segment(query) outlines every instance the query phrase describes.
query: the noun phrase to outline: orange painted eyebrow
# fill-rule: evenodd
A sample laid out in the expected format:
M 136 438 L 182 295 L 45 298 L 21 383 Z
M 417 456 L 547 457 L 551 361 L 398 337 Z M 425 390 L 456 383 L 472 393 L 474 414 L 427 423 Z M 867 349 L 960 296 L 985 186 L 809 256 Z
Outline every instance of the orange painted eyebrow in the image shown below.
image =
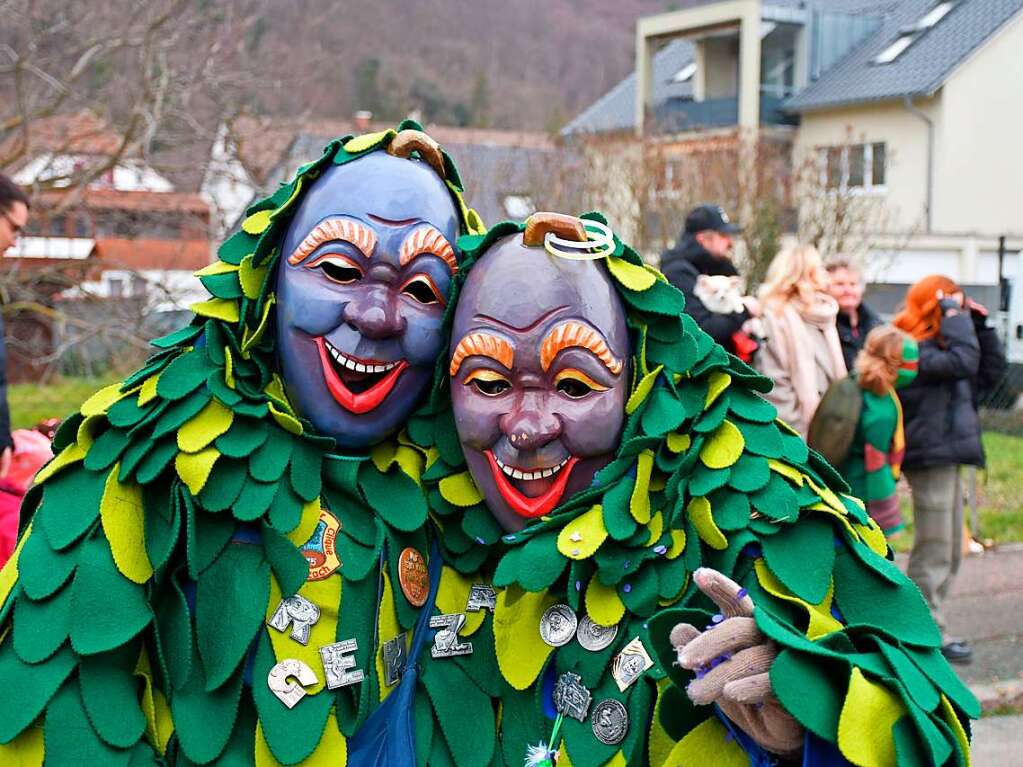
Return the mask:
M 374 231 L 360 222 L 339 218 L 329 218 L 319 223 L 311 230 L 288 258 L 288 263 L 292 265 L 298 264 L 324 243 L 335 241 L 345 241 L 357 248 L 366 258 L 371 258 L 377 243 L 377 237 Z
M 619 375 L 624 363 L 613 355 L 603 337 L 596 330 L 578 321 L 570 320 L 557 325 L 548 334 L 542 343 L 540 358 L 542 369 L 546 372 L 558 354 L 567 348 L 581 348 L 589 351 L 600 360 L 612 374 Z
M 509 370 L 513 369 L 514 349 L 508 341 L 495 335 L 483 332 L 473 332 L 463 337 L 459 342 L 453 352 L 449 368 L 449 376 L 454 377 L 460 368 L 463 361 L 470 356 L 482 356 L 491 358 Z
M 433 226 L 427 225 L 415 230 L 402 244 L 399 256 L 399 263 L 403 267 L 418 255 L 426 253 L 434 255 L 442 259 L 449 267 L 453 275 L 458 271 L 458 267 L 453 248 L 443 234 Z

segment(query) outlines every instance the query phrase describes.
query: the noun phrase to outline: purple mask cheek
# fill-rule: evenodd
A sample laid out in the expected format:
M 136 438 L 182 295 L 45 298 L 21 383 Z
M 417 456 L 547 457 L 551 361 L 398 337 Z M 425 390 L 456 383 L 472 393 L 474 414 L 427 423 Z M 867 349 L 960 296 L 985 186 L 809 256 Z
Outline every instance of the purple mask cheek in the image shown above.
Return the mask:
M 623 383 L 605 392 L 562 405 L 559 411 L 562 428 L 561 440 L 570 454 L 582 458 L 613 454 L 618 445 L 625 418 L 624 410 L 625 388 Z
M 443 310 L 439 307 L 435 310 L 405 313 L 406 328 L 400 342 L 404 357 L 411 366 L 428 368 L 432 371 L 444 347 L 444 336 L 441 331 Z
M 460 440 L 464 446 L 480 452 L 491 449 L 502 436 L 499 421 L 503 410 L 492 401 L 473 393 L 471 388 L 454 378 L 451 382 L 452 390 L 452 405 Z

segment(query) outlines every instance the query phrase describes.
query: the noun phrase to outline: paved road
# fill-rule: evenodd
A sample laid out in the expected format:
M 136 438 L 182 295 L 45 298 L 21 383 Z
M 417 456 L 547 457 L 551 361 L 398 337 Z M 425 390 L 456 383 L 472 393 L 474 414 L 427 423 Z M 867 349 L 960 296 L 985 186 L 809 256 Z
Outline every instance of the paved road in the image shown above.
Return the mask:
M 1018 767 L 1023 764 L 1023 715 L 986 717 L 975 723 L 972 756 L 972 766 L 977 767 Z

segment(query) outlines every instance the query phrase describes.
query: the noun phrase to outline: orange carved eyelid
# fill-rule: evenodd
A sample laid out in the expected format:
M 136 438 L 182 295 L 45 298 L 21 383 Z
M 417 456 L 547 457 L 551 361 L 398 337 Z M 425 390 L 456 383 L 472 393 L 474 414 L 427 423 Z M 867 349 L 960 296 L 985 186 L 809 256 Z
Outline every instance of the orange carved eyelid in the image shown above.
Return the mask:
M 409 279 L 401 286 L 400 290 L 404 290 L 408 286 L 414 282 L 419 281 L 425 281 L 433 292 L 438 301 L 442 305 L 446 305 L 446 300 L 430 276 L 426 274 L 418 274 Z
M 298 264 L 324 243 L 335 241 L 346 241 L 355 247 L 367 258 L 371 258 L 377 243 L 377 238 L 372 229 L 358 222 L 339 218 L 329 218 L 319 223 L 311 230 L 288 258 L 288 263 L 292 265 Z
M 579 322 L 570 320 L 557 325 L 545 338 L 541 347 L 541 367 L 546 372 L 558 354 L 565 349 L 574 347 L 586 349 L 596 356 L 612 374 L 619 375 L 624 363 L 613 355 L 606 342 L 596 330 Z
M 491 370 L 483 369 L 479 369 L 469 373 L 463 382 L 466 386 L 473 381 L 478 380 L 490 382 L 504 382 L 510 385 L 510 381 L 504 376 Z
M 590 388 L 596 391 L 608 391 L 609 387 L 602 384 L 596 381 L 581 371 L 573 368 L 568 368 L 559 372 L 555 377 L 555 384 L 559 383 L 563 380 L 568 379 L 573 379 L 585 384 Z
M 514 358 L 514 350 L 508 341 L 492 334 L 481 332 L 474 332 L 463 337 L 457 345 L 453 353 L 449 368 L 449 376 L 454 377 L 460 368 L 463 361 L 470 356 L 482 356 L 491 358 L 508 369 L 512 369 Z
M 358 270 L 360 274 L 364 273 L 362 267 L 346 256 L 341 254 L 327 253 L 306 264 L 306 268 L 315 268 L 326 262 L 342 262 L 351 268 Z
M 458 267 L 453 248 L 441 232 L 431 226 L 427 225 L 417 229 L 402 243 L 399 256 L 399 263 L 403 267 L 417 256 L 424 253 L 431 254 L 440 258 L 447 264 L 453 274 L 457 273 Z

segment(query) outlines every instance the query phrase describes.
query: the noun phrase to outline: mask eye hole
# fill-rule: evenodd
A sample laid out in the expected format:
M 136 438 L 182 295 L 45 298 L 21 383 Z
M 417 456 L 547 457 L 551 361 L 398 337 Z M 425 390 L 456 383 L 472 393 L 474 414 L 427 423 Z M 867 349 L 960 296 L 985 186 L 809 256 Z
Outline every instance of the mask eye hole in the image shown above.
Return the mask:
M 424 305 L 443 304 L 444 302 L 438 290 L 429 277 L 425 275 L 418 275 L 407 282 L 401 287 L 401 292 L 419 303 Z
M 339 284 L 352 284 L 359 281 L 363 275 L 363 270 L 347 259 L 335 255 L 324 257 L 311 266 L 320 269 L 327 278 Z
M 580 371 L 571 369 L 559 372 L 555 379 L 555 386 L 558 392 L 571 399 L 580 399 L 594 392 L 608 391 L 608 387 L 602 385 Z
M 511 384 L 505 377 L 492 371 L 483 370 L 473 371 L 465 380 L 463 384 L 472 386 L 476 391 L 485 396 L 490 397 L 497 397 L 511 389 Z

